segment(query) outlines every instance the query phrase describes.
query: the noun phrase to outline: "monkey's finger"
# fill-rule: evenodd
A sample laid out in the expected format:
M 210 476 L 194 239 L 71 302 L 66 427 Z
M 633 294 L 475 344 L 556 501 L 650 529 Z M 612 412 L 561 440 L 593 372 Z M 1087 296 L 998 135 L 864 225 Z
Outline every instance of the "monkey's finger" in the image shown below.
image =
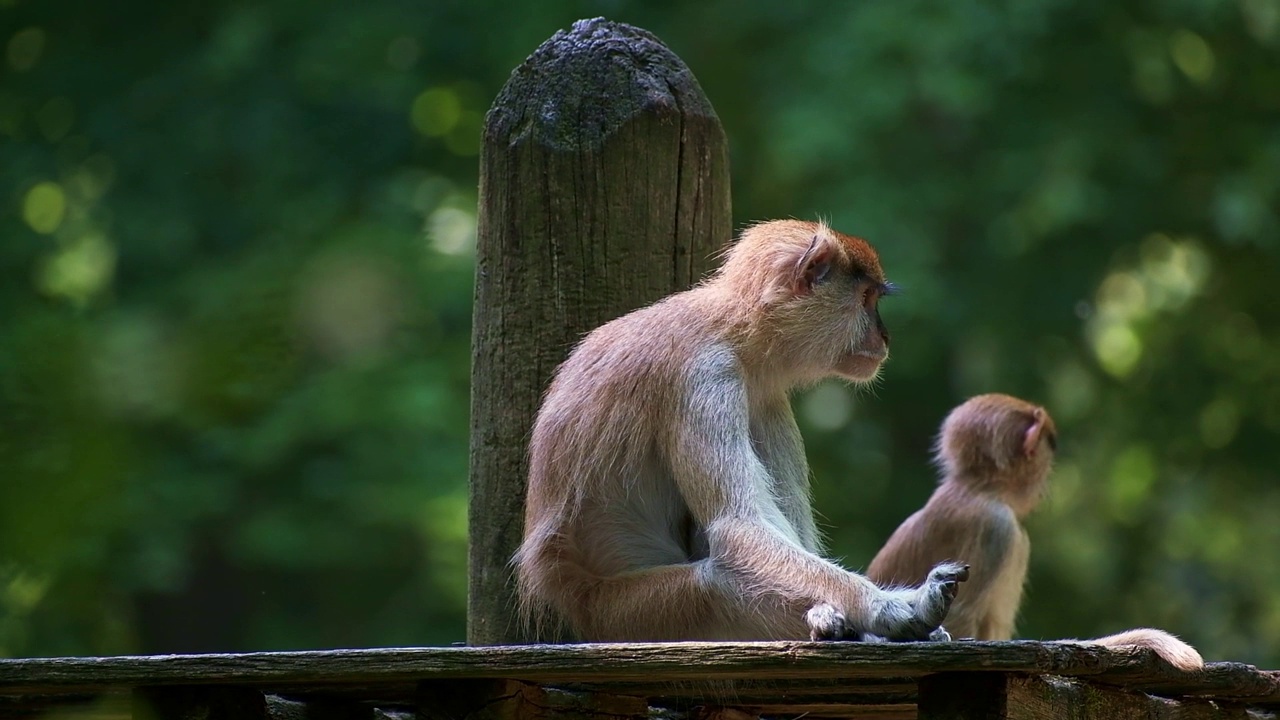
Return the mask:
M 943 562 L 935 566 L 929 574 L 928 581 L 933 583 L 950 582 L 948 581 L 959 582 L 967 580 L 970 575 L 970 566 L 966 564 L 962 564 L 951 562 Z
M 958 593 L 958 583 L 953 581 L 950 581 L 941 583 L 941 591 L 948 600 L 954 600 Z

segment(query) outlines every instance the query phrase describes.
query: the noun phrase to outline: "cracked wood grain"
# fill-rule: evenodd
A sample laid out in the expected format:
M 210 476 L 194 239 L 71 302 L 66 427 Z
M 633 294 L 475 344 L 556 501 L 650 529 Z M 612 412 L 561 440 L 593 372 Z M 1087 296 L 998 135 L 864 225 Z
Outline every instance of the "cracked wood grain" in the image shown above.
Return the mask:
M 474 645 L 523 642 L 529 639 L 516 618 L 510 560 L 522 537 L 527 441 L 538 405 L 553 370 L 585 333 L 609 320 L 691 286 L 712 266 L 712 256 L 731 236 L 727 140 L 710 102 L 685 64 L 649 32 L 628 25 L 595 19 L 580 21 L 550 38 L 514 71 L 488 112 L 482 146 L 472 345 L 468 641 Z

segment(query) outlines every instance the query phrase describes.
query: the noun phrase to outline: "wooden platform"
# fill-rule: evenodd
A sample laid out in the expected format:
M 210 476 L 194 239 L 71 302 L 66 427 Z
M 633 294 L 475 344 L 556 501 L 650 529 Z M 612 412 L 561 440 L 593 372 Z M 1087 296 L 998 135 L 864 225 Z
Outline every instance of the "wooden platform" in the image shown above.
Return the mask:
M 1198 674 L 1175 671 L 1146 650 L 1119 651 L 1077 644 L 1025 642 L 960 642 L 903 644 L 811 643 L 698 643 L 373 649 L 267 653 L 0 660 L 0 717 L 73 716 L 179 718 L 345 718 L 412 717 L 461 719 L 475 717 L 687 717 L 711 714 L 729 717 L 971 718 L 1266 718 L 1280 710 L 1280 673 L 1235 663 L 1214 663 Z

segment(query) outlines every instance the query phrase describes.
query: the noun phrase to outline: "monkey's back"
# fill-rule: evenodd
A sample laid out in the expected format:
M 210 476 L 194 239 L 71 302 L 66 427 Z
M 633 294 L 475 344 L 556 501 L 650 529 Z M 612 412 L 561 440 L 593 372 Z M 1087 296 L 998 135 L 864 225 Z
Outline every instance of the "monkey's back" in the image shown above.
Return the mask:
M 698 289 L 681 293 L 612 321 L 589 333 L 557 370 L 540 409 L 531 436 L 525 538 L 516 560 L 522 595 L 527 602 L 560 605 L 558 598 L 572 597 L 597 578 L 640 568 L 686 561 L 705 551 L 665 458 L 674 413 L 682 402 L 685 389 L 680 382 L 705 345 L 713 303 Z
M 959 485 L 948 480 L 936 490 L 924 507 L 901 524 L 868 568 L 867 576 L 882 586 L 913 586 L 923 581 L 933 566 L 946 560 L 970 565 L 970 579 L 961 585 L 944 625 L 954 637 L 999 640 L 1011 638 L 1027 570 L 1030 548 L 1028 536 L 1012 509 L 995 498 L 965 491 Z

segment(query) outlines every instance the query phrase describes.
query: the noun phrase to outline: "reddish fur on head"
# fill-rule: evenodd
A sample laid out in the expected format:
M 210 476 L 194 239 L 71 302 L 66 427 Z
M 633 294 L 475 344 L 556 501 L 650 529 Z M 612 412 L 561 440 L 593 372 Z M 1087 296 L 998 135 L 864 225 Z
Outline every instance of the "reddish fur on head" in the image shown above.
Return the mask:
M 859 383 L 873 379 L 888 355 L 889 335 L 878 313 L 878 299 L 889 290 L 877 253 L 865 240 L 834 231 L 824 223 L 783 219 L 751 226 L 728 252 L 724 266 L 704 284 L 705 289 L 722 297 L 721 305 L 737 315 L 738 336 L 747 357 L 761 359 L 769 365 L 768 374 L 788 377 L 787 383 L 795 385 L 835 374 Z
M 805 295 L 807 291 L 802 285 L 806 272 L 821 263 L 830 263 L 833 267 L 861 273 L 880 285 L 884 284 L 885 278 L 877 253 L 865 240 L 834 231 L 824 223 L 795 220 L 777 220 L 756 224 L 744 231 L 739 241 L 728 250 L 726 260 L 710 282 L 730 285 L 739 289 L 750 289 L 759 303 L 767 305 Z

